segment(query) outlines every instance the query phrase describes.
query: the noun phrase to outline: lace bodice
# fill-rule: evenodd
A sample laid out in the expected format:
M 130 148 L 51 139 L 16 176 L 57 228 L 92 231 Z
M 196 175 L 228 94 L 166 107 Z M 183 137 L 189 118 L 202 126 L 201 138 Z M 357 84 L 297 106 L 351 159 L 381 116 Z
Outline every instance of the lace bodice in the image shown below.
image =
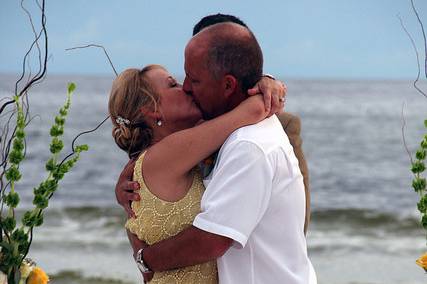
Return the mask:
M 162 200 L 150 192 L 143 180 L 142 167 L 144 152 L 138 159 L 135 165 L 134 174 L 134 180 L 138 182 L 140 186 L 139 192 L 141 199 L 132 203 L 132 208 L 137 217 L 129 219 L 126 223 L 125 227 L 138 236 L 138 238 L 150 245 L 175 235 L 191 225 L 195 217 L 200 211 L 200 203 L 204 189 L 202 179 L 198 170 L 193 170 L 194 174 L 192 185 L 186 195 L 181 199 L 175 202 L 170 202 Z M 217 276 L 216 262 L 210 262 L 180 269 L 161 272 L 156 272 L 150 283 L 198 283 L 202 284 L 214 283 L 218 283 Z

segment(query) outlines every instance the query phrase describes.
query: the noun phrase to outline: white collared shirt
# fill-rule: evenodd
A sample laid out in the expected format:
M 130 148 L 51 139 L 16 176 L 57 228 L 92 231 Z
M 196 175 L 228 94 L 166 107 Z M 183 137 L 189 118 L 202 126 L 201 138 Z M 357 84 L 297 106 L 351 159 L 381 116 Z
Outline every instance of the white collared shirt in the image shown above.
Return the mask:
M 315 272 L 307 255 L 306 239 L 304 234 L 305 206 L 305 196 L 303 180 L 293 149 L 277 117 L 273 116 L 257 124 L 241 128 L 232 133 L 220 149 L 214 169 L 204 181 L 206 189 L 201 202 L 202 212 L 196 216 L 193 225 L 203 230 L 234 239 L 233 246 L 217 261 L 218 265 L 219 280 L 220 284 L 260 283 L 317 284 Z

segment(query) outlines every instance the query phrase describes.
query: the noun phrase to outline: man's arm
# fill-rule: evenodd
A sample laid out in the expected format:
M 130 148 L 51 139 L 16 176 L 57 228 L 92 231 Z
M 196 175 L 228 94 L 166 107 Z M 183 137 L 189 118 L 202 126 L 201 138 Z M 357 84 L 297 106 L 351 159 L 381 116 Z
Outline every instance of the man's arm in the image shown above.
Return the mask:
M 154 272 L 168 270 L 190 266 L 214 260 L 224 254 L 232 244 L 233 241 L 229 238 L 204 231 L 192 226 L 189 227 L 177 235 L 168 239 L 163 240 L 144 249 L 143 254 L 144 263 Z M 134 254 L 141 248 L 146 246 L 142 243 L 133 243 Z
M 129 160 L 122 171 L 116 184 L 115 191 L 116 198 L 118 203 L 124 208 L 129 218 L 136 217 L 131 207 L 131 202 L 140 200 L 139 194 L 135 192 L 139 189 L 139 183 L 132 181 L 133 174 L 135 162 L 135 160 Z

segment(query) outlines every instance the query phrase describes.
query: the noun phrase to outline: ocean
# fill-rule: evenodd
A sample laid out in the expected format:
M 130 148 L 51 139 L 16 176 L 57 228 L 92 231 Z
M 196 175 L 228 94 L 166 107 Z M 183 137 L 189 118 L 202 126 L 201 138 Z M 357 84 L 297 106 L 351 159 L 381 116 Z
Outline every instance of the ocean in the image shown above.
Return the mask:
M 413 89 L 410 81 L 289 80 L 286 110 L 299 115 L 302 121 L 303 148 L 309 165 L 312 197 L 312 219 L 308 235 L 308 252 L 316 271 L 319 284 L 418 284 L 427 282 L 427 275 L 415 264 L 415 260 L 427 250 L 425 233 L 419 226 L 420 216 L 416 209 L 417 195 L 411 187 L 410 161 L 402 143 L 402 107 L 406 124 L 405 132 L 408 146 L 413 153 L 426 131 L 422 123 L 427 117 L 427 100 Z M 132 258 L 132 253 L 123 228 L 126 217 L 121 207 L 116 204 L 114 188 L 117 177 L 128 158 L 115 144 L 111 136 L 111 124 L 109 120 L 95 132 L 81 137 L 77 142 L 89 144 L 90 151 L 83 154 L 73 171 L 65 177 L 59 189 L 52 198 L 42 227 L 35 229 L 33 244 L 29 254 L 50 276 L 53 283 L 100 283 L 141 283 L 141 278 Z M 72 81 L 77 84 L 65 130 L 65 153 L 69 152 L 72 138 L 80 132 L 93 128 L 107 116 L 107 106 L 112 77 L 48 75 L 47 79 L 28 93 L 33 120 L 27 129 L 27 158 L 22 165 L 23 177 L 16 187 L 22 199 L 17 214 L 32 206 L 32 190 L 46 175 L 44 164 L 49 155 L 49 129 L 56 112 L 65 100 L 67 82 Z M 4 74 L 0 76 L 0 100 L 12 94 L 16 76 Z M 427 91 L 427 83 L 419 85 Z M 2 116 L 1 126 L 6 122 Z

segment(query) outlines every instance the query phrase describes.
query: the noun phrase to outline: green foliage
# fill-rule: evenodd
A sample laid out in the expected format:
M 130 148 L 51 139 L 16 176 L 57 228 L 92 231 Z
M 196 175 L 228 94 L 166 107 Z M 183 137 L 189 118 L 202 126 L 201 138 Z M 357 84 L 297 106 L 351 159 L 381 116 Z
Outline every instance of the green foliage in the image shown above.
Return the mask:
M 33 191 L 34 194 L 33 203 L 35 207 L 31 210 L 25 212 L 21 219 L 22 225 L 17 227 L 14 210 L 19 205 L 20 199 L 19 195 L 15 190 L 15 183 L 19 181 L 21 177 L 19 169 L 20 164 L 25 158 L 24 154 L 26 145 L 24 140 L 25 135 L 26 120 L 19 97 L 14 97 L 17 108 L 16 130 L 12 138 L 11 150 L 8 157 L 10 165 L 5 172 L 5 177 L 10 183 L 10 192 L 4 194 L 3 199 L 4 204 L 9 207 L 7 216 L 0 215 L 0 223 L 1 227 L 0 234 L 0 270 L 7 274 L 12 271 L 19 271 L 19 267 L 31 244 L 29 236 L 34 227 L 42 226 L 44 219 L 42 211 L 48 207 L 50 198 L 58 188 L 59 181 L 74 167 L 82 152 L 88 150 L 88 145 L 80 145 L 75 147 L 74 154 L 61 162 L 57 162 L 64 146 L 62 139 L 67 114 L 71 105 L 71 96 L 76 87 L 74 83 L 70 83 L 67 88 L 67 97 L 64 105 L 60 108 L 49 133 L 52 138 L 49 147 L 51 155 L 45 165 L 48 175 Z
M 412 186 L 415 191 L 419 194 L 420 198 L 419 202 L 417 204 L 417 208 L 421 214 L 421 225 L 427 232 L 427 183 L 426 178 L 422 176 L 422 175 L 425 170 L 425 166 L 424 161 L 427 155 L 427 134 L 424 136 L 419 148 L 416 152 L 415 159 L 412 164 L 411 169 L 412 173 L 414 174 L 414 178 L 412 182 Z M 425 120 L 424 125 L 427 129 L 427 120 Z
M 16 166 L 17 165 L 12 164 L 12 166 L 6 171 L 6 175 L 5 175 L 7 180 L 11 182 L 15 182 L 20 180 L 21 176 L 21 174 Z
M 411 170 L 414 174 L 418 174 L 423 172 L 425 170 L 425 166 L 423 162 L 418 160 L 419 161 L 415 161 L 412 165 L 412 169 Z
M 425 178 L 415 177 L 413 181 L 412 186 L 416 192 L 419 192 L 426 189 L 426 180 Z
M 9 216 L 9 217 L 4 218 L 1 223 L 2 226 L 5 231 L 9 231 L 10 232 L 14 229 L 16 225 L 16 221 L 15 218 Z
M 422 226 L 426 231 L 427 229 L 427 216 L 425 213 L 422 217 L 421 222 Z
M 60 152 L 63 148 L 63 141 L 58 139 L 57 137 L 54 137 L 51 142 L 50 147 L 50 151 L 52 154 L 56 154 Z
M 20 199 L 19 195 L 15 192 L 10 192 L 10 193 L 4 196 L 4 200 L 6 204 L 6 205 L 12 208 L 16 208 L 19 203 Z
M 427 195 L 424 195 L 417 204 L 417 207 L 421 214 L 422 213 L 427 213 Z
M 41 209 L 45 209 L 48 205 L 48 198 L 40 194 L 36 195 L 35 195 L 33 200 L 33 204 L 36 205 L 37 208 Z

